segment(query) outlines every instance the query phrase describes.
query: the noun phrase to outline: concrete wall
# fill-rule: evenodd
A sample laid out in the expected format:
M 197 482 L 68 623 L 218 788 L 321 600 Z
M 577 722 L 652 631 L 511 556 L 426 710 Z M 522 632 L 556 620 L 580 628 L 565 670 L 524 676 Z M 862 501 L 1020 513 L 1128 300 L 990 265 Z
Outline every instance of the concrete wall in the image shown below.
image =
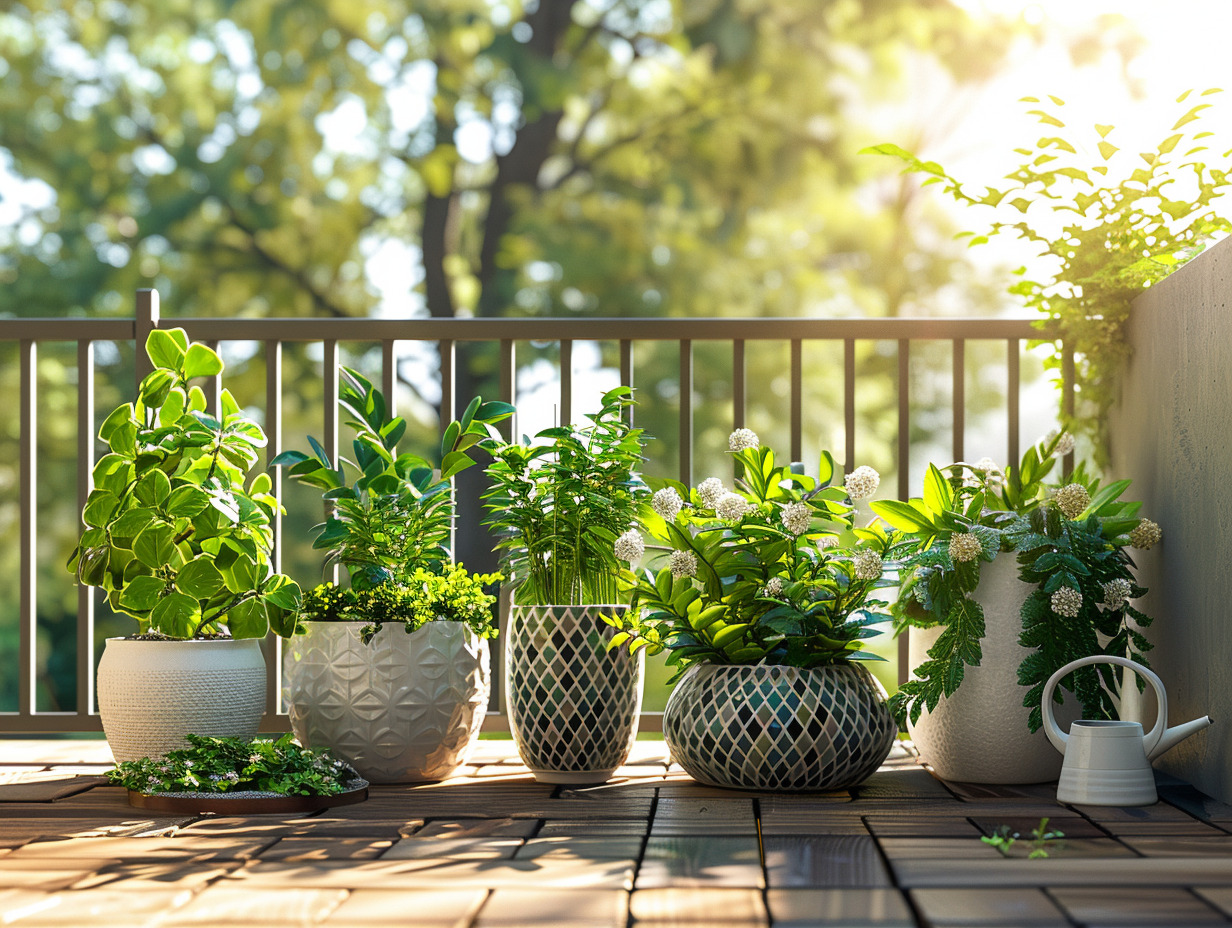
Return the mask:
M 1209 713 L 1215 724 L 1166 753 L 1155 766 L 1189 781 L 1207 793 L 1232 802 L 1232 310 L 1232 240 L 1222 241 L 1135 300 L 1129 333 L 1133 354 L 1121 387 L 1121 403 L 1111 418 L 1112 476 L 1132 478 L 1133 485 L 1124 497 L 1144 500 L 1142 514 L 1160 524 L 1165 534 L 1162 544 L 1147 552 L 1134 552 L 1142 582 L 1151 589 L 1140 606 L 1156 620 L 1147 633 L 1156 648 L 1148 655 L 1168 690 L 1171 725 Z

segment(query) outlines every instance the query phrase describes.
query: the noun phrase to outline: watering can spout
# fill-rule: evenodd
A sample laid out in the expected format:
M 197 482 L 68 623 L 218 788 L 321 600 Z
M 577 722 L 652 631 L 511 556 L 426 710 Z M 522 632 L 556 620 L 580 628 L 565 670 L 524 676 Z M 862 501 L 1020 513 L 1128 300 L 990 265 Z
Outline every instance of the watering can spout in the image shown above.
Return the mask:
M 1213 722 L 1209 716 L 1204 716 L 1198 719 L 1169 728 L 1164 731 L 1157 744 L 1148 754 L 1148 760 L 1153 761 L 1184 739 L 1210 726 Z

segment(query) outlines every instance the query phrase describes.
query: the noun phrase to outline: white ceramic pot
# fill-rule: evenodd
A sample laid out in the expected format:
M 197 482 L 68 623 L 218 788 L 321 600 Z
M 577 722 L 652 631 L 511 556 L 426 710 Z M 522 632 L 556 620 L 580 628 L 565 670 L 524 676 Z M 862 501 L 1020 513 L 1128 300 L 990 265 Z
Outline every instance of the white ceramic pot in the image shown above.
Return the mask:
M 186 734 L 247 738 L 256 736 L 266 705 L 266 667 L 258 639 L 151 640 L 108 638 L 97 669 L 97 700 L 103 728 L 116 762 L 156 756 L 187 746 Z
M 688 670 L 672 691 L 663 716 L 663 734 L 672 756 L 695 780 L 712 786 L 773 791 L 833 790 L 854 786 L 872 774 L 886 758 L 899 731 L 886 705 L 886 691 L 864 666 L 853 663 L 806 669 L 785 666 L 696 664 Z
M 409 635 L 401 626 L 387 625 L 366 645 L 359 636 L 365 622 L 306 622 L 307 634 L 293 636 L 284 652 L 283 694 L 294 733 L 302 745 L 327 749 L 350 764 L 366 779 L 375 783 L 420 782 L 446 778 L 465 760 L 478 737 L 490 696 L 489 644 L 462 622 L 433 620 Z
M 978 783 L 1027 784 L 1056 780 L 1061 770 L 1061 758 L 1041 730 L 1031 734 L 1028 727 L 1029 709 L 1022 704 L 1028 688 L 1018 684 L 1017 670 L 1030 651 L 1017 643 L 1021 630 L 1021 609 L 1034 587 L 1019 579 L 1017 562 L 1013 552 L 1002 552 L 992 563 L 981 565 L 980 583 L 973 597 L 984 609 L 986 631 L 981 643 L 983 657 L 979 666 L 967 667 L 961 685 L 951 697 L 943 697 L 931 714 L 926 710 L 908 730 L 921 756 L 942 779 Z M 909 658 L 912 668 L 922 663 L 943 629 L 909 629 Z M 1056 714 L 1068 722 L 1079 715 L 1080 709 L 1071 695 Z
M 511 608 L 509 626 L 505 636 L 506 697 L 511 730 L 521 758 L 540 782 L 571 784 L 606 781 L 627 758 L 636 737 L 642 697 L 645 652 L 631 656 L 626 648 L 608 650 L 607 644 L 616 631 L 599 617 L 627 610 L 628 606 L 600 605 L 578 606 L 515 606 Z

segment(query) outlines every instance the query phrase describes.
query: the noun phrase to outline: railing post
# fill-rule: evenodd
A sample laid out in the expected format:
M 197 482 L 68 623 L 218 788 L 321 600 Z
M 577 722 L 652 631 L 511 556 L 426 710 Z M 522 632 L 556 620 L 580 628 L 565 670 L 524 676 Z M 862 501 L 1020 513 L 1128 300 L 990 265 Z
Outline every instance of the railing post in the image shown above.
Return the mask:
M 965 339 L 953 339 L 952 344 L 952 449 L 954 462 L 965 460 Z
M 693 362 L 692 341 L 688 339 L 680 339 L 679 347 L 679 480 L 687 486 L 692 484 L 693 401 Z
M 803 376 L 802 372 L 803 358 L 802 339 L 792 339 L 790 345 L 790 405 L 789 409 L 790 429 L 790 458 L 792 462 L 802 462 L 803 454 Z
M 19 664 L 18 671 L 18 711 L 23 716 L 30 717 L 36 709 L 37 583 L 37 409 L 37 344 L 32 338 L 20 341 L 20 412 L 19 416 L 20 526 L 19 532 L 20 566 Z
M 158 291 L 152 289 L 137 289 L 136 294 L 134 331 L 135 347 L 135 376 L 137 385 L 154 369 L 145 352 L 145 345 L 151 331 L 159 327 L 160 319 L 160 304 Z
M 94 347 L 92 341 L 84 340 L 77 344 L 78 404 L 77 466 L 77 491 L 78 513 L 83 511 L 92 488 L 92 472 L 94 461 Z M 95 627 L 94 588 L 84 584 L 77 584 L 77 714 L 83 717 L 91 715 L 94 708 L 94 635 Z

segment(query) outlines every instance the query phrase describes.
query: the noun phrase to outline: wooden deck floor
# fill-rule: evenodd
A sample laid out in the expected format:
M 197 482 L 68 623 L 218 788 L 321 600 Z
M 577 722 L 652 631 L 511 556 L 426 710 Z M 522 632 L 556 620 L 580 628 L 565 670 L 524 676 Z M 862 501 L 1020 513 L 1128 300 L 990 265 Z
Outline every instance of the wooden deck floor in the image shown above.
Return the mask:
M 537 784 L 518 762 L 509 742 L 483 741 L 464 775 L 439 784 L 373 788 L 368 802 L 304 816 L 151 816 L 127 806 L 123 791 L 86 779 L 65 785 L 62 778 L 100 773 L 109 758 L 103 742 L 0 740 L 0 924 L 28 926 L 345 926 L 438 928 L 744 926 L 1162 926 L 1227 924 L 1232 913 L 1232 809 L 1174 781 L 1161 780 L 1161 803 L 1144 809 L 1060 806 L 1051 787 L 977 787 L 939 782 L 901 745 L 870 781 L 850 792 L 796 796 L 742 793 L 701 787 L 668 762 L 662 742 L 642 741 L 617 780 L 598 788 L 573 789 Z M 1021 840 L 1005 855 L 979 838 L 1002 827 L 1027 833 L 1044 818 L 1065 834 L 1044 859 L 1028 859 Z M 23 795 L 16 784 L 41 784 Z

